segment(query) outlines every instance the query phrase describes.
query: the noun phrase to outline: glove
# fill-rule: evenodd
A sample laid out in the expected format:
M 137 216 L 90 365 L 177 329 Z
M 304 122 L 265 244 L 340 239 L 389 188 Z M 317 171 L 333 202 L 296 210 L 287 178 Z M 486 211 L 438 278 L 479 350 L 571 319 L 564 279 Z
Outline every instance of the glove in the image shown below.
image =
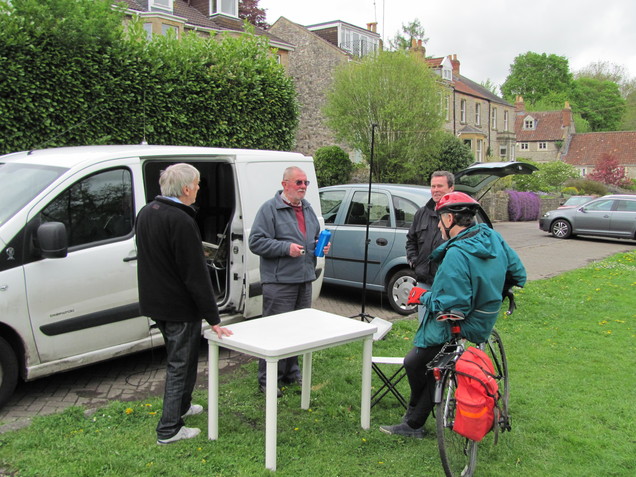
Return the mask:
M 427 290 L 424 289 L 416 286 L 411 289 L 411 290 L 408 297 L 407 302 L 408 305 L 417 305 L 421 304 L 420 299 L 422 294 L 424 294 Z

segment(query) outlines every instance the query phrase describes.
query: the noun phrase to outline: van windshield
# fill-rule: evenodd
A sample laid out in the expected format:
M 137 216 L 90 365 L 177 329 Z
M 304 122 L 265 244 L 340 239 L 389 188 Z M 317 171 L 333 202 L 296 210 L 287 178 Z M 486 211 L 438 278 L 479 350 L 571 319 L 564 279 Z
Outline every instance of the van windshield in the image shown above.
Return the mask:
M 66 168 L 27 164 L 0 163 L 0 224 L 4 223 L 8 220 L 18 211 L 27 204 L 48 186 L 65 172 Z

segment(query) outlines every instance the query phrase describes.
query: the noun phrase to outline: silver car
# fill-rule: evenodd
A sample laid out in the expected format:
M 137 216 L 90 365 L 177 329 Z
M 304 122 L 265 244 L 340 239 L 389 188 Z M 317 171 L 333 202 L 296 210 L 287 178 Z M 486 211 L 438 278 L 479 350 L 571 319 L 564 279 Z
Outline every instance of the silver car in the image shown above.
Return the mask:
M 416 211 L 431 198 L 430 187 L 424 186 L 385 184 L 372 184 L 370 192 L 368 184 L 348 184 L 320 188 L 321 211 L 327 228 L 332 232 L 331 249 L 326 257 L 324 283 L 357 288 L 363 288 L 364 277 L 366 226 L 368 204 L 369 229 L 366 277 L 367 290 L 386 292 L 391 306 L 396 312 L 405 315 L 412 313 L 416 307 L 406 304 L 409 292 L 416 282 L 413 271 L 408 265 L 406 257 L 406 236 Z M 484 190 L 499 178 L 514 174 L 530 174 L 537 168 L 521 162 L 495 162 L 491 163 L 477 163 L 456 174 L 455 190 L 462 191 L 474 196 Z M 481 211 L 477 219 L 490 225 L 490 221 L 485 212 Z
M 564 239 L 578 235 L 585 235 L 602 236 L 615 238 L 636 239 L 636 195 L 607 195 L 588 202 L 582 206 L 572 208 L 551 210 L 544 214 L 539 221 L 539 226 L 541 230 L 551 233 L 554 237 Z

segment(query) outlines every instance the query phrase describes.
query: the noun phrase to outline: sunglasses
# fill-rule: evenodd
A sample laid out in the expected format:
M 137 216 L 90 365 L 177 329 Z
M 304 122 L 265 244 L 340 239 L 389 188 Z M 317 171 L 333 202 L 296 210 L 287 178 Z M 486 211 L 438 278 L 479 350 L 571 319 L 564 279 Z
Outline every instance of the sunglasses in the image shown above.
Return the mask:
M 304 184 L 306 186 L 307 186 L 311 183 L 310 182 L 309 180 L 298 180 L 294 181 L 290 180 L 286 180 L 287 182 L 291 182 L 295 183 L 296 186 L 300 186 Z

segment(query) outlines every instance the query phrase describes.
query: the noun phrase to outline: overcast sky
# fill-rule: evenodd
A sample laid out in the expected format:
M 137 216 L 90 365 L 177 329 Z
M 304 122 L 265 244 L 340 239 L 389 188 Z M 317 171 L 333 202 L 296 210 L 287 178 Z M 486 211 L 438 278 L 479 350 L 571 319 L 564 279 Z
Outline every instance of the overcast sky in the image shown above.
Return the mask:
M 553 54 L 567 57 L 572 73 L 596 61 L 606 61 L 625 67 L 628 77 L 636 77 L 636 0 L 533 0 L 526 2 L 515 0 L 465 0 L 443 1 L 407 0 L 319 0 L 314 2 L 305 0 L 259 0 L 259 7 L 266 9 L 268 23 L 272 24 L 281 16 L 300 24 L 305 25 L 341 20 L 366 29 L 366 23 L 378 21 L 378 32 L 385 41 L 394 37 L 403 25 L 419 18 L 429 42 L 425 44 L 427 55 L 436 57 L 457 54 L 461 64 L 461 74 L 480 84 L 488 79 L 500 86 L 509 74 L 509 69 L 516 56 L 529 52 Z

